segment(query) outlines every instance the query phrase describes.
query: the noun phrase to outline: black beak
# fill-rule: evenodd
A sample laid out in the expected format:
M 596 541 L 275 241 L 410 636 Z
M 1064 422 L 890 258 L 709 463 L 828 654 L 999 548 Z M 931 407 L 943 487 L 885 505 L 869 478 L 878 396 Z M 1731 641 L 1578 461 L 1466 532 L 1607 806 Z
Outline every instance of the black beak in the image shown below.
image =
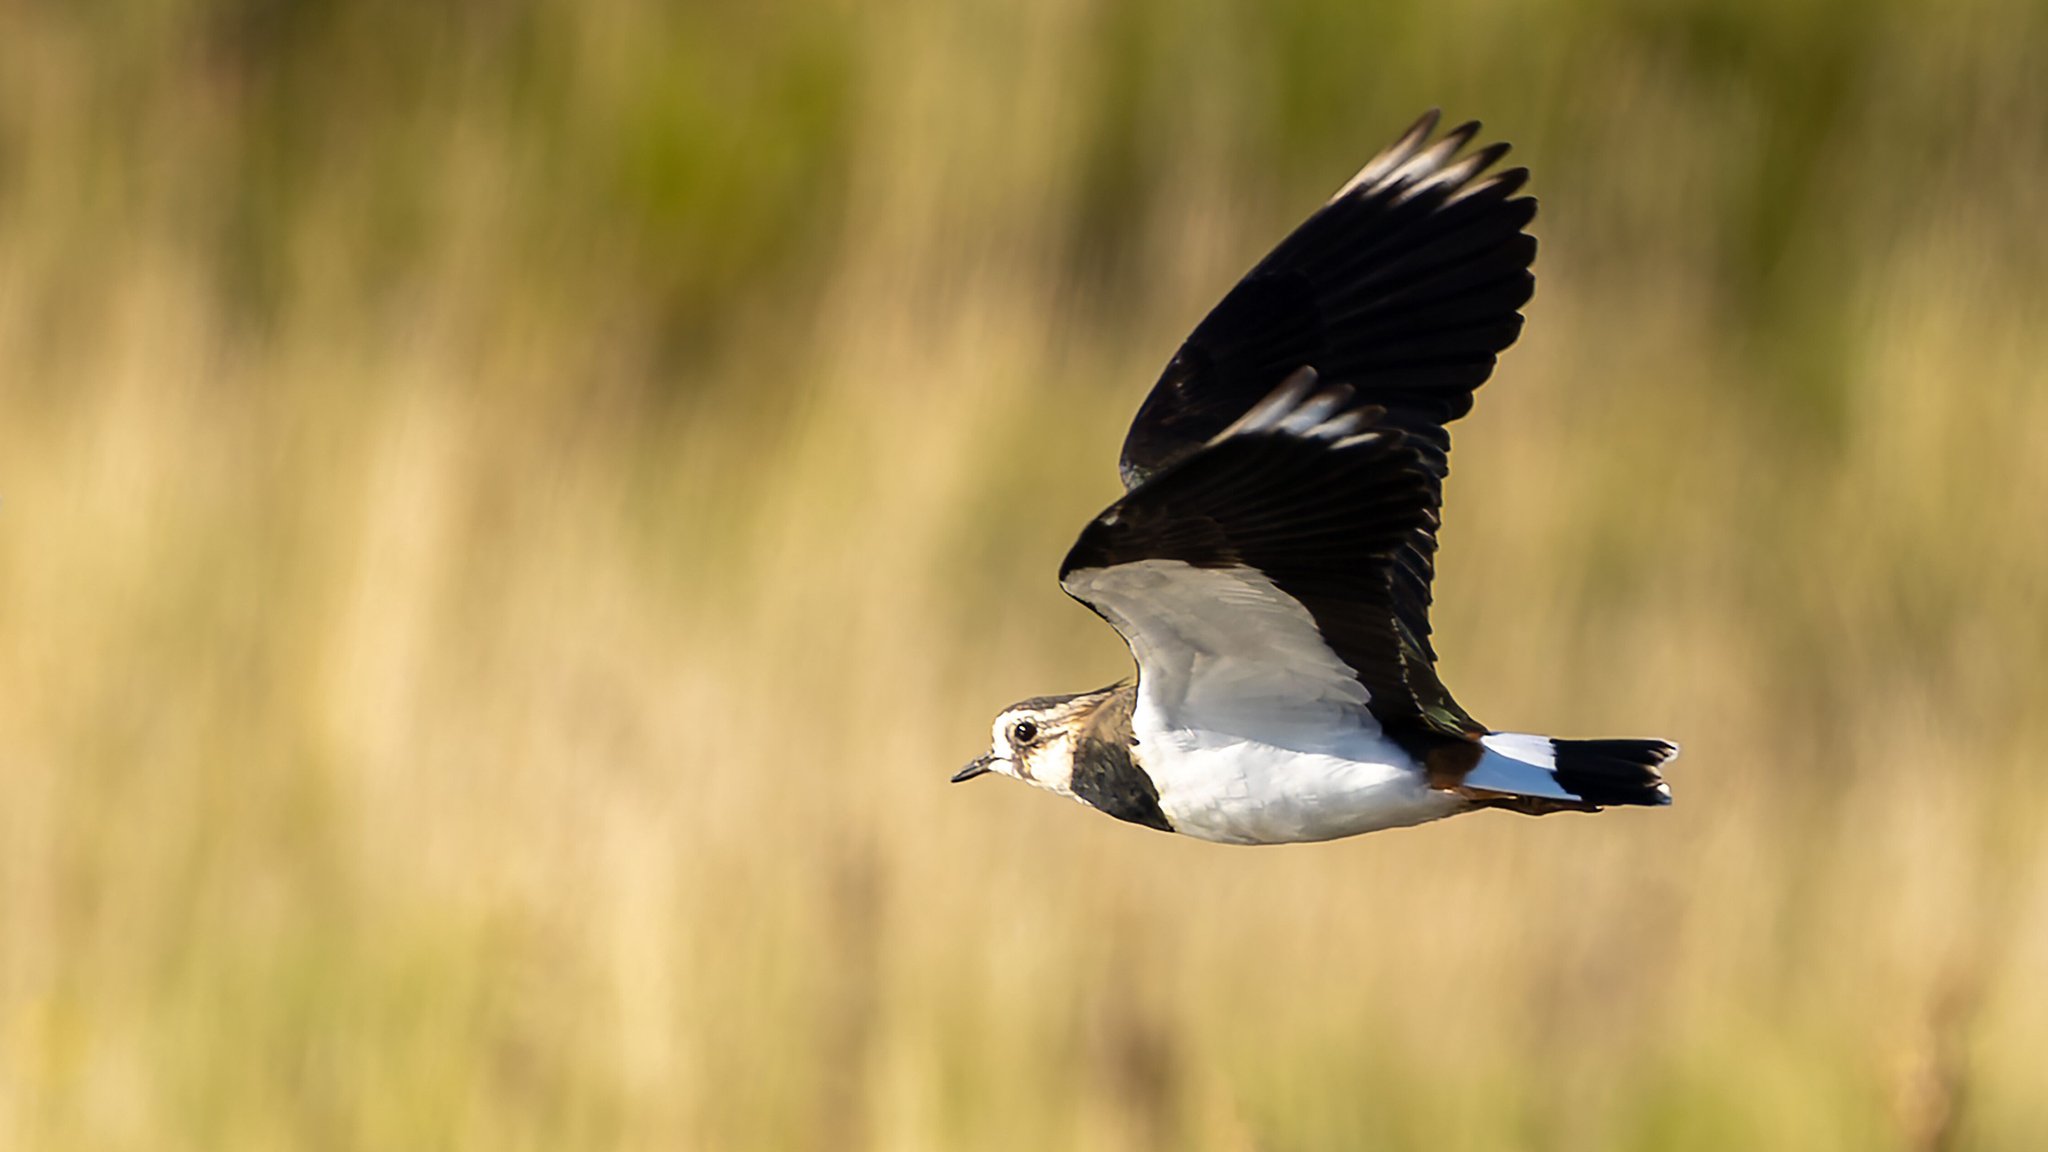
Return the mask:
M 958 783 L 966 781 L 990 772 L 993 756 L 985 755 L 971 762 L 951 777 L 951 783 Z

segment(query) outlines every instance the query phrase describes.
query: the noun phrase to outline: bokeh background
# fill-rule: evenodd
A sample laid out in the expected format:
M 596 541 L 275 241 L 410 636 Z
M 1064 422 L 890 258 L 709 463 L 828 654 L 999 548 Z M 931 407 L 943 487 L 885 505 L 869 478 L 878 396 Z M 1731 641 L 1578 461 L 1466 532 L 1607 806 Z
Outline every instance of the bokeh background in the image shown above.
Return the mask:
M 8 1149 L 2033 1149 L 2048 1143 L 2048 451 L 2048 10 L 2033 0 L 997 2 L 15 3 L 0 8 L 0 1139 Z M 1245 267 L 1426 106 L 1513 141 L 1544 205 L 1530 326 L 1457 434 L 1436 617 L 1446 679 L 1496 727 L 1681 740 L 1673 809 L 1531 819 L 1491 814 L 1339 844 L 1247 851 L 1154 835 L 1004 782 L 947 786 L 1009 700 L 1110 682 L 1128 668 L 1118 640 L 1053 583 L 1070 535 L 1112 495 L 1123 424 L 1181 336 Z

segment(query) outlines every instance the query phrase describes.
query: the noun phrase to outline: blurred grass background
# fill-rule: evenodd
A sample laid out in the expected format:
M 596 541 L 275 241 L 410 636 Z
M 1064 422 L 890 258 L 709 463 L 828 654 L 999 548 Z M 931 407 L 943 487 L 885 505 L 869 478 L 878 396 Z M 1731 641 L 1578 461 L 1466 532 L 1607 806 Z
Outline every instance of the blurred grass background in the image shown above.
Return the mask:
M 18 3 L 0 6 L 0 1147 L 25 1149 L 571 1149 L 2039 1148 L 2048 1137 L 2048 793 L 2047 395 L 2048 11 L 2034 0 L 1613 0 L 945 3 Z M 1149 834 L 1010 785 L 946 786 L 1003 703 L 1122 676 L 1121 645 L 1052 582 L 1071 533 L 1112 495 L 1123 423 L 1181 336 L 1247 265 L 1428 105 L 1514 141 L 1545 207 L 1531 326 L 1457 434 L 1437 619 L 1446 679 L 1495 726 L 1681 740 L 1674 809 L 1532 820 L 1490 815 L 1319 847 L 1242 851 Z

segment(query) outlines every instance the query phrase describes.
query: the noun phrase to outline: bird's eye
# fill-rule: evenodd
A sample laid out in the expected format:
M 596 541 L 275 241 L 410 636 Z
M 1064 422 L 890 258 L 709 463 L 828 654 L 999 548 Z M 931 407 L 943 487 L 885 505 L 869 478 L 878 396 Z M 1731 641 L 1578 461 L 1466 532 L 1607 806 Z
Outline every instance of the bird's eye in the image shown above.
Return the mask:
M 1014 743 L 1021 745 L 1029 744 L 1035 739 L 1038 733 L 1038 729 L 1035 723 L 1029 720 L 1019 721 L 1013 728 L 1012 735 Z

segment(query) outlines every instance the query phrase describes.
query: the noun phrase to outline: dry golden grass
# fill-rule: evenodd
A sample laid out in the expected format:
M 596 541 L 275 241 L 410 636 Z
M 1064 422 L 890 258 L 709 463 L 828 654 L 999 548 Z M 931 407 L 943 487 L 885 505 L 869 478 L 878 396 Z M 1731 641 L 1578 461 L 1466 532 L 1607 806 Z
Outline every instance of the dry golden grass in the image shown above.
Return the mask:
M 1346 3 L 702 8 L 671 14 L 619 0 L 423 11 L 365 5 L 0 8 L 0 1017 L 0 1148 L 205 1148 L 2036 1148 L 2046 1135 L 2048 716 L 2048 387 L 2048 101 L 2035 73 L 2048 22 L 2027 3 L 1683 5 L 1631 14 L 1573 1 L 1359 13 Z M 1011 786 L 947 787 L 1004 702 L 1122 676 L 1118 642 L 1051 580 L 1070 533 L 1112 495 L 1121 423 L 1185 328 L 1264 247 L 1419 108 L 1439 101 L 1516 141 L 1546 207 L 1531 327 L 1458 435 L 1437 618 L 1446 679 L 1497 726 L 1680 739 L 1672 810 L 1530 820 L 1488 815 L 1326 846 L 1232 850 L 1141 832 Z

